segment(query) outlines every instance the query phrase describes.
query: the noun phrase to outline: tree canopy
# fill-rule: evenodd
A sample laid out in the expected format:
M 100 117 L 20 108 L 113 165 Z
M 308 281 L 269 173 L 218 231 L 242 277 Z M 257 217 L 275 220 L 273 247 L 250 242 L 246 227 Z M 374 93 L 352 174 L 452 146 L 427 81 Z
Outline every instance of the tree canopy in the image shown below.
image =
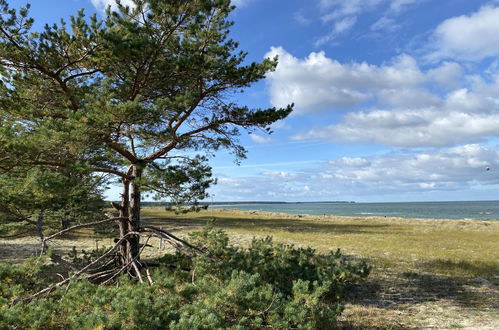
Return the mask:
M 109 220 L 117 222 L 120 229 L 119 247 L 124 266 L 137 268 L 136 262 L 139 258 L 139 237 L 146 234 L 165 235 L 179 243 L 171 234 L 141 225 L 140 214 L 141 192 L 154 191 L 161 196 L 171 196 L 179 202 L 192 201 L 206 197 L 206 188 L 213 182 L 206 156 L 222 148 L 227 148 L 239 159 L 244 157 L 246 149 L 237 141 L 241 130 L 261 129 L 270 132 L 270 124 L 286 117 L 292 110 L 292 105 L 285 108 L 252 109 L 237 102 L 237 94 L 263 78 L 277 66 L 277 59 L 265 59 L 259 63 L 247 63 L 245 52 L 238 50 L 238 43 L 229 37 L 229 29 L 233 23 L 227 18 L 233 9 L 229 0 L 135 0 L 130 8 L 119 3 L 116 12 L 109 8 L 101 21 L 96 14 L 86 17 L 82 9 L 67 21 L 45 26 L 42 31 L 33 31 L 33 19 L 29 17 L 29 5 L 18 10 L 9 8 L 7 1 L 0 0 L 0 164 L 3 173 L 16 173 L 17 169 L 56 173 L 64 171 L 91 181 L 98 174 L 105 174 L 118 179 L 123 188 L 120 204 L 116 206 L 120 216 Z

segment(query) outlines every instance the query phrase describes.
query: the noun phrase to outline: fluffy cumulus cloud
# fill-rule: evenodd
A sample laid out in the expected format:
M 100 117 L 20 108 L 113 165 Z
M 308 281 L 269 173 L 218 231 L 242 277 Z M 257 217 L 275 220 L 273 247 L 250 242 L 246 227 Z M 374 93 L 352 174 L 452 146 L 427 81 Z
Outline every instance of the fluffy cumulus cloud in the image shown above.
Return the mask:
M 297 172 L 273 171 L 266 171 L 252 177 L 228 178 L 221 177 L 213 191 L 216 199 L 233 200 L 235 195 L 240 200 L 320 200 L 343 199 L 343 196 L 367 196 L 380 193 L 387 194 L 439 191 L 452 191 L 468 189 L 483 185 L 499 184 L 499 149 L 485 147 L 475 144 L 456 147 L 415 153 L 369 157 L 346 157 L 320 163 L 314 168 L 304 169 Z
M 337 121 L 300 132 L 294 136 L 295 140 L 317 139 L 338 142 L 364 142 L 406 147 L 447 146 L 481 141 L 488 137 L 499 137 L 499 116 L 499 78 L 497 66 L 493 63 L 487 71 L 480 74 L 467 74 L 463 66 L 455 62 L 445 61 L 424 70 L 420 68 L 415 58 L 408 55 L 399 55 L 386 64 L 378 66 L 362 62 L 341 63 L 329 57 L 323 52 L 311 53 L 303 60 L 295 57 L 282 48 L 278 47 L 271 50 L 267 56 L 279 55 L 279 64 L 275 72 L 268 76 L 270 100 L 273 105 L 282 107 L 291 102 L 295 103 L 294 116 L 334 111 L 349 112 Z
M 428 57 L 429 59 L 436 60 L 444 58 L 450 58 L 474 61 L 479 61 L 485 58 L 499 55 L 499 7 L 487 6 L 482 8 L 477 12 L 470 15 L 465 15 L 448 19 L 441 23 L 434 32 L 431 46 L 434 50 Z
M 491 84 L 478 84 L 474 90 L 462 89 L 454 90 L 441 99 L 431 95 L 424 96 L 427 91 L 410 90 L 406 91 L 402 90 L 397 91 L 392 94 L 384 95 L 384 91 L 380 92 L 379 97 L 384 97 L 386 102 L 396 107 L 389 110 L 375 109 L 364 111 L 351 112 L 344 116 L 341 122 L 321 127 L 317 127 L 293 136 L 295 140 L 314 139 L 320 139 L 332 141 L 363 142 L 377 143 L 386 145 L 412 147 L 435 146 L 445 146 L 463 143 L 480 141 L 487 137 L 499 137 L 499 97 L 495 91 L 499 86 L 499 80 Z
M 499 150 L 488 148 L 475 144 L 461 146 L 434 151 L 423 152 L 412 154 L 388 156 L 382 156 L 367 158 L 344 158 L 328 162 L 329 167 L 325 174 L 331 174 L 332 181 L 357 183 L 372 191 L 377 189 L 398 191 L 435 189 L 439 190 L 460 189 L 469 186 L 480 184 L 497 184 L 499 180 L 498 173 L 486 171 L 487 167 L 495 169 L 498 165 Z
M 379 91 L 385 91 L 384 99 L 388 99 L 390 91 L 415 88 L 425 82 L 432 81 L 449 85 L 453 84 L 452 80 L 458 78 L 458 65 L 454 63 L 445 63 L 435 70 L 445 71 L 446 75 L 441 75 L 437 72 L 422 72 L 415 59 L 408 55 L 401 55 L 395 58 L 388 64 L 381 66 L 372 65 L 365 62 L 359 63 L 341 63 L 326 56 L 324 52 L 312 53 L 305 59 L 296 58 L 281 47 L 272 48 L 266 56 L 270 57 L 279 56 L 279 64 L 276 71 L 270 74 L 268 78 L 271 103 L 276 106 L 284 106 L 290 102 L 294 102 L 296 106 L 295 114 L 301 114 L 354 107 L 373 99 Z M 424 93 L 430 101 L 435 98 L 428 92 L 420 92 L 416 97 Z

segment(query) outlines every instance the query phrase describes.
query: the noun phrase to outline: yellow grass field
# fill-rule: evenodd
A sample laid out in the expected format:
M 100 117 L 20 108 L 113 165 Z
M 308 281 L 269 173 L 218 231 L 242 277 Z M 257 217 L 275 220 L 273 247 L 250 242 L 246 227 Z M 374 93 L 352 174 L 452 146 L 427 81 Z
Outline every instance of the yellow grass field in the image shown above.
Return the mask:
M 348 298 L 345 311 L 341 318 L 341 326 L 345 328 L 439 328 L 499 329 L 499 221 L 445 220 L 431 220 L 373 217 L 351 217 L 296 215 L 249 211 L 214 209 L 192 214 L 176 215 L 159 208 L 143 208 L 143 221 L 172 230 L 179 236 L 184 236 L 187 232 L 201 227 L 209 220 L 214 220 L 215 226 L 228 232 L 233 244 L 247 245 L 253 237 L 273 236 L 275 241 L 312 247 L 323 253 L 340 248 L 345 254 L 368 261 L 374 268 L 366 284 L 356 288 Z M 0 239 L 0 261 L 18 262 L 35 251 L 38 245 L 35 237 L 24 237 L 12 239 Z M 53 242 L 56 251 L 66 251 L 76 246 L 79 250 L 111 245 L 112 237 L 93 238 L 88 231 L 81 231 L 75 234 Z M 153 239 L 148 243 L 155 247 L 149 249 L 145 257 L 153 257 L 163 254 L 167 249 L 159 249 L 160 241 Z

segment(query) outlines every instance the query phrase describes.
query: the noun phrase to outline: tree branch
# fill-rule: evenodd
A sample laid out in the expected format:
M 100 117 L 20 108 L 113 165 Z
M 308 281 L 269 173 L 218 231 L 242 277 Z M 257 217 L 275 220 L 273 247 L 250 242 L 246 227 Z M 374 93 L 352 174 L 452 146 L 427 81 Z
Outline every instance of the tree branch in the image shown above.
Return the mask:
M 202 253 L 206 252 L 201 249 L 197 247 L 192 245 L 184 240 L 176 236 L 165 230 L 152 226 L 145 226 L 141 227 L 146 231 L 158 232 L 174 240 L 179 242 L 184 245 L 198 252 Z
M 133 164 L 135 164 L 139 161 L 137 157 L 136 157 L 122 146 L 119 144 L 111 140 L 111 139 L 107 137 L 105 138 L 104 139 L 105 143 L 112 149 L 119 153 Z
M 95 70 L 83 72 L 77 73 L 79 74 L 74 74 L 65 78 L 63 81 L 65 83 L 72 79 L 82 76 L 87 75 L 91 75 L 95 73 L 100 72 L 100 70 L 99 69 L 95 69 Z
M 91 168 L 92 171 L 97 172 L 107 173 L 116 175 L 129 180 L 133 179 L 132 177 L 124 173 L 117 170 L 105 168 L 95 167 L 96 168 Z
M 90 223 L 76 225 L 63 230 L 56 233 L 47 237 L 42 240 L 45 242 L 56 237 L 73 230 L 86 227 L 89 227 L 105 223 L 113 221 L 126 220 L 129 218 L 119 217 L 113 217 L 115 218 L 110 218 L 103 220 Z

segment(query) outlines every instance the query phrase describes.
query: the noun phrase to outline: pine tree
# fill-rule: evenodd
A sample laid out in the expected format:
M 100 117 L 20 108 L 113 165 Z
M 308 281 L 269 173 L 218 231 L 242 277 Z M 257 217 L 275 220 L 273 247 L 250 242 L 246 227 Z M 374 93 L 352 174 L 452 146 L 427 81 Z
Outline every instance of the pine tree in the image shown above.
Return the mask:
M 101 21 L 94 15 L 86 17 L 82 9 L 67 24 L 63 19 L 59 24 L 47 25 L 42 32 L 33 31 L 33 19 L 29 18 L 28 6 L 17 11 L 10 8 L 5 0 L 0 0 L 0 78 L 0 163 L 10 169 L 27 166 L 56 170 L 67 169 L 90 173 L 104 173 L 116 177 L 122 184 L 121 201 L 118 206 L 121 250 L 123 265 L 135 265 L 139 257 L 139 238 L 141 233 L 175 236 L 141 224 L 140 209 L 141 193 L 150 190 L 179 197 L 181 201 L 205 197 L 205 189 L 212 183 L 211 173 L 203 157 L 187 159 L 185 151 L 195 151 L 206 155 L 225 147 L 242 159 L 246 150 L 237 142 L 241 130 L 263 129 L 270 132 L 269 125 L 288 116 L 293 106 L 282 109 L 253 109 L 235 102 L 237 94 L 261 79 L 277 65 L 277 59 L 266 59 L 259 63 L 246 63 L 246 53 L 238 50 L 238 43 L 229 38 L 229 29 L 233 23 L 227 19 L 233 8 L 228 0 L 133 0 L 134 7 L 126 7 L 118 3 L 117 11 L 107 10 L 105 19 Z

